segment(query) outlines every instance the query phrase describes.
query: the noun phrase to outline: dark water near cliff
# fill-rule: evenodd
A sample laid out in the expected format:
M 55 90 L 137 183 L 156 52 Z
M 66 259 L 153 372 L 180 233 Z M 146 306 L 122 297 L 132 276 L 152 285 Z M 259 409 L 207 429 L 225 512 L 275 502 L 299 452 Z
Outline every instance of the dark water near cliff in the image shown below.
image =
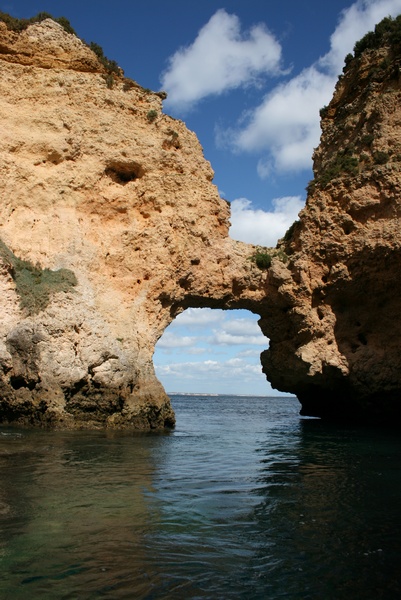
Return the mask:
M 242 599 L 373 599 L 401 597 L 401 440 L 397 433 L 335 426 L 299 418 L 297 400 L 287 398 L 176 396 L 172 397 L 178 420 L 176 431 L 168 434 L 140 435 L 110 433 L 19 431 L 0 427 L 0 599 L 174 599 L 179 598 Z

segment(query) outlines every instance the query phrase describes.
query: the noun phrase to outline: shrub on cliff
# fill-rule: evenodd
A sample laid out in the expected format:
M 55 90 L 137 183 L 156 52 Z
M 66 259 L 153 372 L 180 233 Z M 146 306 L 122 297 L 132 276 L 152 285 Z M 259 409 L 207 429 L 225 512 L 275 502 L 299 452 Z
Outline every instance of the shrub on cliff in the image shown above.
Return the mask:
M 354 55 L 357 59 L 366 49 L 377 49 L 386 44 L 393 46 L 397 46 L 401 44 L 401 14 L 394 19 L 391 17 L 386 17 L 376 25 L 374 31 L 370 31 L 355 44 L 354 49 Z
M 307 192 L 312 194 L 317 184 L 323 189 L 334 179 L 345 176 L 354 176 L 358 174 L 358 170 L 359 162 L 357 157 L 353 153 L 352 148 L 346 148 L 346 149 L 339 151 L 332 160 L 325 168 L 322 173 L 309 183 L 307 187 Z
M 253 261 L 260 270 L 269 269 L 271 265 L 272 257 L 269 253 L 259 250 L 251 257 L 252 263 Z
M 296 219 L 290 226 L 285 233 L 283 237 L 283 241 L 287 243 L 292 241 L 294 234 L 300 223 L 300 219 Z
M 44 20 L 49 18 L 58 23 L 63 27 L 66 32 L 76 35 L 76 33 L 72 27 L 68 19 L 62 16 L 60 17 L 55 17 L 50 14 L 46 12 L 41 12 L 34 16 L 28 19 L 19 19 L 12 16 L 6 13 L 0 11 L 0 21 L 2 21 L 6 24 L 8 29 L 16 32 L 20 32 L 26 29 L 30 25 L 34 23 L 41 22 Z
M 104 54 L 102 47 L 98 44 L 92 41 L 89 45 L 89 47 L 96 55 L 101 63 L 105 68 L 109 74 L 114 73 L 118 75 L 122 75 L 122 70 L 118 65 L 116 61 L 108 59 Z M 108 83 L 108 87 L 113 87 L 111 86 Z
M 280 248 L 269 248 L 268 251 L 263 248 L 257 248 L 256 252 L 248 258 L 260 269 L 263 270 L 267 270 L 270 268 L 273 258 L 278 258 L 281 262 L 286 263 L 288 262 L 289 258 L 285 252 Z
M 0 21 L 2 21 L 6 24 L 8 29 L 16 32 L 20 32 L 24 30 L 32 24 L 41 22 L 47 19 L 51 19 L 61 25 L 67 33 L 77 35 L 75 31 L 72 27 L 68 19 L 62 16 L 60 17 L 55 17 L 46 12 L 41 12 L 34 16 L 28 19 L 22 18 L 23 19 L 16 18 L 6 13 L 0 11 Z M 94 42 L 90 42 L 90 44 L 86 44 L 97 56 L 100 62 L 105 68 L 108 74 L 115 73 L 122 76 L 122 70 L 118 65 L 116 61 L 108 59 L 104 54 L 102 47 L 98 44 Z M 112 85 L 110 86 L 108 81 L 107 86 L 112 88 Z
M 154 110 L 150 110 L 147 114 L 147 119 L 151 124 L 156 119 L 158 114 L 156 110 L 152 109 Z

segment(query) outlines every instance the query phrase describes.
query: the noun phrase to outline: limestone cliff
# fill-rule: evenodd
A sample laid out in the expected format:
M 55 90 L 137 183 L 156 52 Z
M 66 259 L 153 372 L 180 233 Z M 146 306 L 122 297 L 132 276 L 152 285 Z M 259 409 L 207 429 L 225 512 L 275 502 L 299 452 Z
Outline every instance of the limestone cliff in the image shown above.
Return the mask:
M 401 277 L 401 48 L 396 30 L 392 35 L 381 32 L 392 23 L 387 19 L 355 47 L 355 57 L 347 56 L 345 74 L 340 77 L 331 103 L 321 111 L 322 138 L 314 157 L 315 179 L 309 186 L 307 203 L 292 231 L 282 245 L 291 256 L 287 266 L 275 260 L 270 271 L 265 313 L 261 323 L 263 331 L 271 338 L 270 349 L 262 355 L 263 369 L 276 388 L 295 393 L 302 402 L 302 414 L 338 418 L 352 418 L 359 420 L 399 422 L 401 402 L 401 354 L 400 349 Z
M 220 198 L 212 182 L 213 174 L 194 133 L 162 112 L 163 94 L 155 94 L 124 78 L 121 69 L 104 61 L 77 37 L 49 18 L 16 33 L 0 23 L 0 422 L 62 427 L 129 427 L 151 429 L 174 425 L 174 416 L 167 396 L 155 376 L 152 359 L 155 344 L 173 318 L 187 307 L 245 308 L 259 314 L 262 331 L 270 338 L 270 347 L 262 355 L 263 370 L 275 388 L 298 395 L 303 414 L 334 418 L 399 422 L 401 393 L 400 315 L 401 311 L 401 51 L 398 36 L 384 32 L 358 47 L 338 83 L 332 102 L 322 110 L 322 139 L 314 155 L 315 180 L 309 185 L 307 204 L 296 224 L 280 243 L 269 269 L 258 269 L 254 247 L 229 239 L 229 205 Z M 271 263 L 267 255 L 261 255 L 265 267 Z
M 167 396 L 155 376 L 152 359 L 155 344 L 173 318 L 187 306 L 242 307 L 256 311 L 265 294 L 266 276 L 249 258 L 254 248 L 228 238 L 229 208 L 212 183 L 213 172 L 194 133 L 162 112 L 162 94 L 155 94 L 124 78 L 118 69 L 111 75 L 86 44 L 49 18 L 18 33 L 10 30 L 0 21 L 0 289 L 0 422 L 71 427 L 134 427 L 147 430 L 174 424 L 174 416 Z

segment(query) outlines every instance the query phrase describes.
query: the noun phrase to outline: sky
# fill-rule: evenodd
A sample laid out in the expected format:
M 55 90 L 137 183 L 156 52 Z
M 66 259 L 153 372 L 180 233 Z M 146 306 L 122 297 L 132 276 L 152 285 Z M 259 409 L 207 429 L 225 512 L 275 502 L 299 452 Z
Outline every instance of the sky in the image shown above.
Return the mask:
M 146 88 L 168 91 L 164 112 L 184 121 L 197 135 L 215 172 L 214 181 L 222 197 L 231 203 L 231 238 L 263 246 L 274 246 L 295 219 L 305 203 L 305 189 L 312 176 L 312 152 L 320 143 L 319 109 L 329 103 L 346 56 L 361 37 L 383 18 L 401 14 L 401 0 L 293 0 L 153 0 L 148 3 L 132 0 L 0 0 L 0 10 L 23 19 L 43 11 L 68 18 L 78 35 L 87 42 L 94 41 L 101 45 L 107 57 L 117 61 L 127 75 Z M 277 395 L 261 372 L 259 354 L 270 345 L 257 326 L 257 317 L 246 311 L 225 311 L 191 308 L 177 317 L 158 342 L 154 357 L 156 373 L 168 392 L 261 395 Z

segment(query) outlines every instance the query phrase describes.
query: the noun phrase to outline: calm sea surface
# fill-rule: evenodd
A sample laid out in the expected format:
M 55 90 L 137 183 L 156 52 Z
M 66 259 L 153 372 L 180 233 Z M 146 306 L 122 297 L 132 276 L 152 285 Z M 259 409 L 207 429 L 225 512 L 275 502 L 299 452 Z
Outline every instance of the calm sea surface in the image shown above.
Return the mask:
M 123 599 L 307 599 L 326 600 L 401 599 L 401 438 L 397 432 L 325 424 L 318 419 L 300 419 L 298 402 L 293 398 L 172 395 L 178 425 L 172 433 L 146 435 L 103 432 L 52 432 L 19 430 L 0 427 L 0 600 L 37 599 L 48 600 Z

